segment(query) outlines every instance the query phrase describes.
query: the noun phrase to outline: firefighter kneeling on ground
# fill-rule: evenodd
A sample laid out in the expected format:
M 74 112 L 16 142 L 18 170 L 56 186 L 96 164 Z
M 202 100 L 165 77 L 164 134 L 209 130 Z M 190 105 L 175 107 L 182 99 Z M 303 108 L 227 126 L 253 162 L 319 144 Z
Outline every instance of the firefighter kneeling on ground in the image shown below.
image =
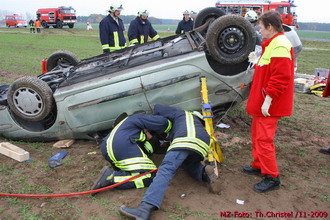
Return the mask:
M 148 42 L 148 38 L 149 36 L 152 40 L 156 40 L 160 38 L 160 37 L 157 32 L 152 26 L 149 20 L 147 19 L 150 13 L 146 10 L 139 10 L 138 15 L 135 19 L 131 21 L 128 31 L 128 36 L 130 45 L 141 44 Z
M 220 189 L 220 183 L 218 178 L 214 173 L 214 168 L 209 165 L 204 165 L 201 163 L 207 155 L 210 147 L 210 136 L 204 128 L 203 125 L 203 120 L 193 114 L 193 113 L 172 107 L 156 104 L 154 108 L 154 114 L 164 116 L 172 122 L 173 126 L 168 137 L 171 143 L 154 179 L 148 188 L 140 204 L 137 208 L 129 208 L 125 206 L 120 206 L 120 213 L 134 219 L 149 219 L 151 212 L 160 208 L 166 190 L 170 182 L 175 175 L 177 169 L 181 166 L 194 178 L 199 181 L 207 183 L 213 193 L 219 193 Z
M 99 25 L 100 36 L 100 40 L 102 45 L 102 48 L 104 53 L 108 53 L 125 48 L 126 46 L 126 40 L 124 36 L 124 30 L 125 28 L 122 19 L 119 18 L 122 8 L 123 10 L 122 5 L 120 5 L 114 4 L 110 6 L 109 15 L 102 19 L 102 20 Z
M 110 134 L 103 139 L 101 150 L 105 159 L 112 165 L 113 169 L 107 166 L 103 168 L 99 177 L 92 188 L 94 190 L 118 183 L 131 177 L 148 171 L 156 169 L 156 165 L 147 157 L 159 149 L 155 149 L 160 146 L 159 140 L 155 137 L 150 135 L 149 130 L 157 134 L 164 134 L 168 133 L 172 126 L 171 122 L 162 116 L 137 114 L 125 118 L 118 123 L 110 133 Z M 150 185 L 155 174 L 151 173 L 140 177 L 134 180 L 125 183 L 116 187 L 118 189 L 142 188 Z

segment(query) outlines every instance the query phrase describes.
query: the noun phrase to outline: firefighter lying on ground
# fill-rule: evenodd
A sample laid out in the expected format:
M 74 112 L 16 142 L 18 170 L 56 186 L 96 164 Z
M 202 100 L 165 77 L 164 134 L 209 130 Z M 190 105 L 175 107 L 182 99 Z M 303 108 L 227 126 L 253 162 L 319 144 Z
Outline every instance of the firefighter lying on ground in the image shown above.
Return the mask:
M 146 129 L 159 134 L 167 133 L 171 128 L 171 122 L 162 116 L 156 115 L 151 115 L 137 114 L 125 118 L 118 123 L 110 133 L 104 138 L 101 146 L 101 150 L 104 158 L 111 164 L 113 169 L 107 166 L 103 168 L 99 177 L 92 188 L 93 190 L 105 187 L 122 181 L 141 173 L 156 169 L 156 165 L 147 156 L 152 154 L 160 144 L 158 139 L 156 137 L 152 137 Z M 115 188 L 119 189 L 142 188 L 150 185 L 155 174 L 151 173 L 118 186 Z
M 173 107 L 156 104 L 154 108 L 154 114 L 164 116 L 172 122 L 173 127 L 169 134 L 169 139 L 171 143 L 165 156 L 152 183 L 147 190 L 140 204 L 137 208 L 129 208 L 125 206 L 120 206 L 120 213 L 126 216 L 137 219 L 148 219 L 152 211 L 159 209 L 166 190 L 170 182 L 174 176 L 178 168 L 181 166 L 194 178 L 202 182 L 208 183 L 210 190 L 214 193 L 218 193 L 220 188 L 219 182 L 212 166 L 208 165 L 205 166 L 201 163 L 208 154 L 210 142 L 210 137 L 204 127 L 201 119 L 190 112 L 179 109 Z
M 156 40 L 160 38 L 160 37 L 157 32 L 152 26 L 149 20 L 147 19 L 150 13 L 146 10 L 140 10 L 137 17 L 133 20 L 131 22 L 129 26 L 128 32 L 128 36 L 130 45 L 138 44 L 142 44 L 147 42 L 149 36 L 152 40 Z

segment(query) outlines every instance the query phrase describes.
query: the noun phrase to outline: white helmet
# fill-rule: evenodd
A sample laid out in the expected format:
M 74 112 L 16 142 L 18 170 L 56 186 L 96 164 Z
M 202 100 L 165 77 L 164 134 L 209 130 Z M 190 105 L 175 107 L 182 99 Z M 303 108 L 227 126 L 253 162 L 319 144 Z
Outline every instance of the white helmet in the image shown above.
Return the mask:
M 253 10 L 248 11 L 245 15 L 245 19 L 246 19 L 250 22 L 256 22 L 258 18 L 257 13 Z
M 139 15 L 137 16 L 142 16 L 143 15 L 148 17 L 149 16 L 149 12 L 145 9 L 141 10 L 139 10 L 137 14 Z
M 196 12 L 192 10 L 190 13 L 191 16 L 196 15 L 197 15 L 197 12 Z
M 120 11 L 123 10 L 122 4 L 114 4 L 110 5 L 109 13 L 110 12 Z
M 185 10 L 184 12 L 183 10 L 183 15 L 188 14 L 189 14 L 191 13 L 187 10 Z

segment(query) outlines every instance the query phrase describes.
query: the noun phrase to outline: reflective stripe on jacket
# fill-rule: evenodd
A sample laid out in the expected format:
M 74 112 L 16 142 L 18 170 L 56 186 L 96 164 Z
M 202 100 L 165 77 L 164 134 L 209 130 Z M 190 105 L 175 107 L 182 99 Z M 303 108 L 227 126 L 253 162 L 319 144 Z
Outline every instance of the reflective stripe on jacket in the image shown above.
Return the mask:
M 272 116 L 288 116 L 292 115 L 294 87 L 294 55 L 291 43 L 290 42 L 283 33 L 279 33 L 272 38 L 263 42 L 262 45 L 262 53 L 258 62 L 255 66 L 255 69 L 246 109 L 248 114 L 255 116 L 263 116 L 261 112 L 261 107 L 267 94 L 273 99 L 268 113 Z
M 175 108 L 174 107 L 156 104 L 154 108 L 154 114 L 163 116 L 172 121 L 173 127 L 169 134 L 169 138 L 171 142 L 171 144 L 168 150 L 190 150 L 199 154 L 202 161 L 206 156 L 208 152 L 210 143 L 210 138 L 199 118 L 195 116 L 190 112 Z
M 178 25 L 175 33 L 178 34 L 180 34 L 193 30 L 193 25 L 194 21 L 193 23 L 192 19 L 190 19 L 187 21 L 184 19 L 180 21 Z
M 103 50 L 108 50 L 113 51 L 125 48 L 126 46 L 126 40 L 124 36 L 124 26 L 123 22 L 119 17 L 118 19 L 118 23 L 113 19 L 111 15 L 109 15 L 102 19 L 102 20 L 99 25 L 100 37 L 101 44 Z
M 154 151 L 153 147 L 150 143 L 146 141 L 146 136 L 143 129 L 147 129 L 160 134 L 166 132 L 170 130 L 172 125 L 170 121 L 165 118 L 161 116 L 149 115 L 145 115 L 140 114 L 136 115 L 133 115 L 121 121 L 111 132 L 106 141 L 107 154 L 113 164 L 121 170 L 126 171 L 131 171 L 142 172 L 146 170 L 151 170 L 156 168 L 152 160 L 148 159 L 148 155 Z M 147 149 L 144 150 L 141 149 L 141 145 Z
M 138 44 L 136 43 L 142 44 L 147 42 L 149 36 L 152 40 L 156 40 L 160 38 L 160 36 L 158 35 L 156 30 L 154 29 L 149 21 L 149 20 L 142 21 L 140 18 L 141 17 L 136 17 L 135 19 L 131 21 L 128 31 L 128 36 L 130 45 L 131 44 Z

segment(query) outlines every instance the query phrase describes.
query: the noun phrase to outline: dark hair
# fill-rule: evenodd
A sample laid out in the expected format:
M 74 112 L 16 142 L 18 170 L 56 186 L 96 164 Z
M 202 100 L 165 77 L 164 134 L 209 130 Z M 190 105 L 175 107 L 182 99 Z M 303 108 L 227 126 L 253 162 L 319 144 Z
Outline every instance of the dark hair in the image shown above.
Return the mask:
M 262 22 L 265 27 L 269 27 L 271 24 L 277 32 L 282 33 L 284 32 L 284 30 L 282 26 L 282 19 L 280 14 L 276 11 L 269 11 L 265 13 L 264 13 L 259 17 L 258 22 L 258 23 Z

